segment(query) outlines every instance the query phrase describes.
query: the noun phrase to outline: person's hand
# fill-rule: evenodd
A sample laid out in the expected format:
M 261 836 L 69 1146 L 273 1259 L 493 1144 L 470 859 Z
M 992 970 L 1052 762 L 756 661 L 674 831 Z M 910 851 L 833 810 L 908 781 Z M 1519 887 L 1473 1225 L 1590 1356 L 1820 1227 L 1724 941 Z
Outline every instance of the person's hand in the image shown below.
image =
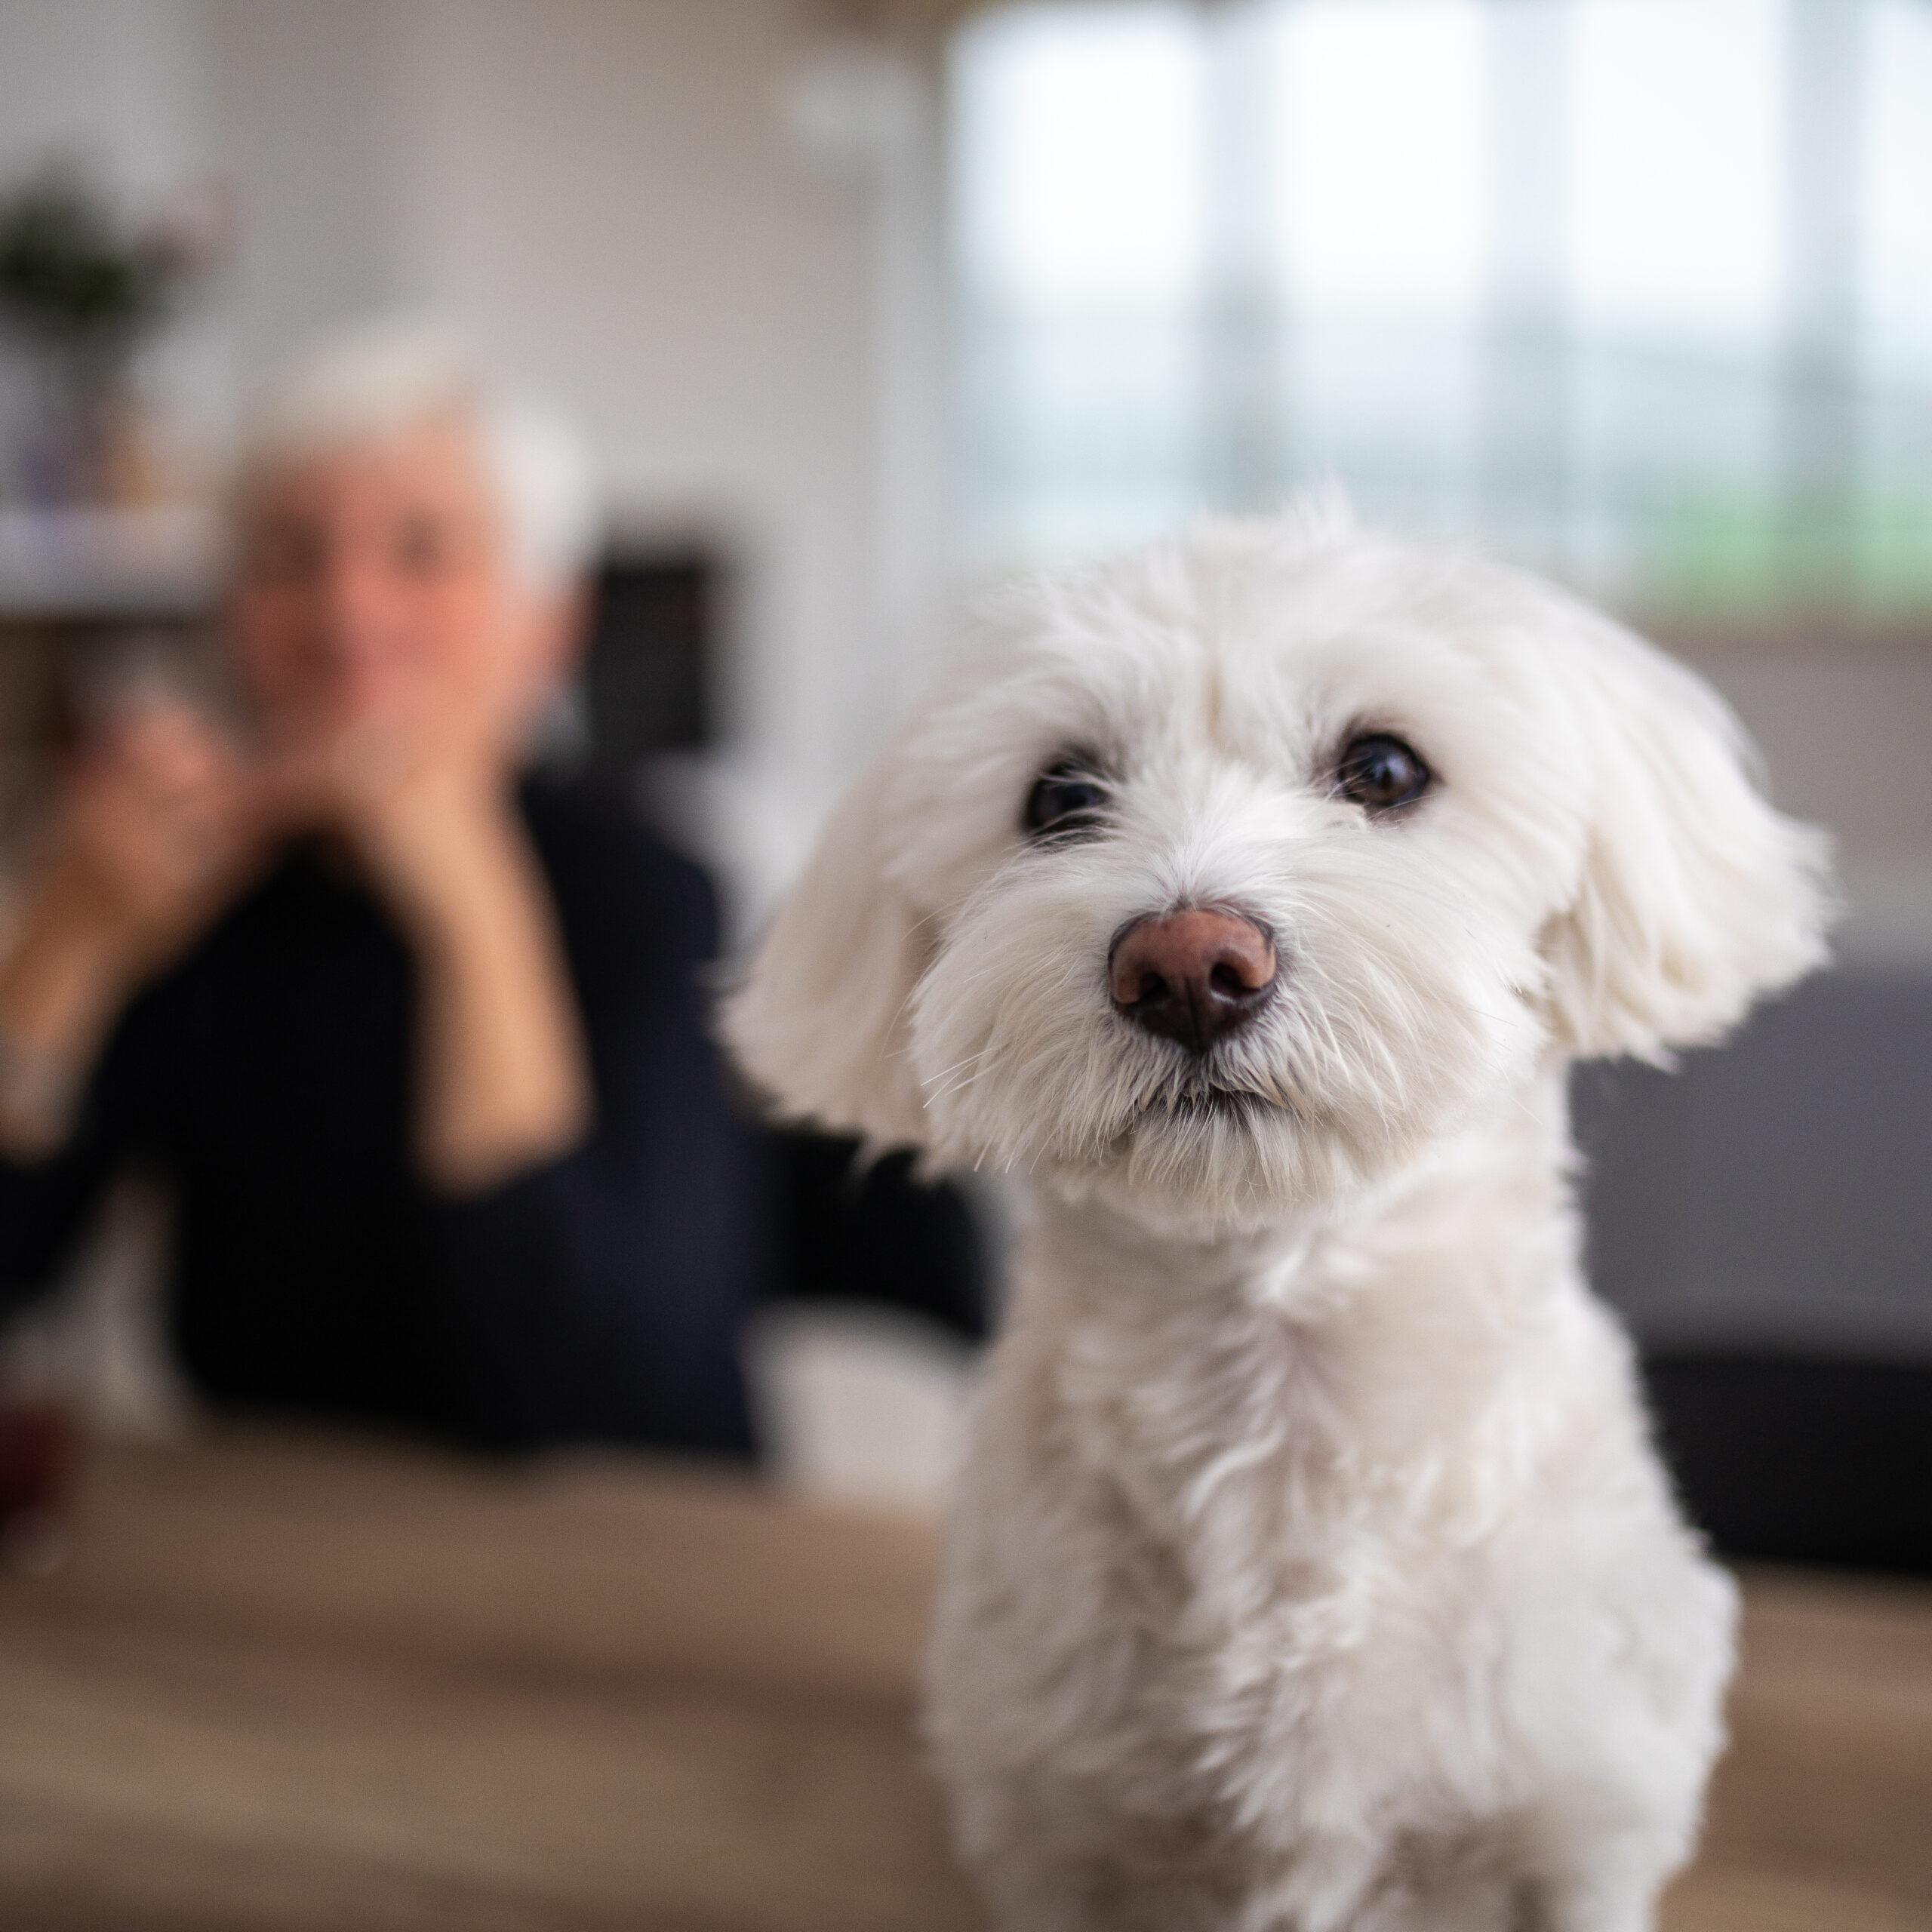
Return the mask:
M 388 717 L 363 720 L 332 742 L 270 772 L 266 780 L 279 815 L 336 834 L 403 928 L 419 939 L 435 931 L 478 888 L 478 875 L 522 836 L 512 801 L 512 774 L 507 753 L 460 720 L 424 721 Z
M 162 962 L 195 938 L 230 895 L 257 844 L 257 826 L 248 774 L 235 749 L 198 712 L 180 700 L 155 699 L 126 712 L 75 756 L 61 779 L 48 854 L 29 901 L 42 920 L 59 924 L 82 949 L 97 955 L 118 978 L 137 977 Z
M 236 751 L 202 715 L 180 700 L 151 700 L 125 710 L 74 755 L 59 781 L 54 818 L 43 855 L 23 891 L 20 915 L 0 967 L 0 1138 L 20 1145 L 59 1138 L 60 1110 L 127 995 L 138 983 L 189 945 L 232 895 L 261 848 L 263 831 L 251 784 Z

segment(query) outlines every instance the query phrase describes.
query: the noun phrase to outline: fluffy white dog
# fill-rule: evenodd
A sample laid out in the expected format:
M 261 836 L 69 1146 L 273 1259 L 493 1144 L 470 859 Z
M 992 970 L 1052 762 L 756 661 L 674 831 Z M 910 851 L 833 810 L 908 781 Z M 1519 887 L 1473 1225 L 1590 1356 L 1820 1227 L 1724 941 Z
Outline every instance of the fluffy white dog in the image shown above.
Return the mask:
M 953 1516 L 931 1675 L 930 1730 L 955 1802 L 958 1841 L 1004 1926 L 1034 1932 L 1638 1931 L 1694 1841 L 1732 1655 L 1734 1592 L 1683 1524 L 1650 1444 L 1625 1336 L 1583 1281 L 1564 1086 L 1569 1061 L 1708 1041 L 1823 956 L 1824 841 L 1766 804 L 1732 717 L 1693 675 L 1557 590 L 1495 566 L 1374 538 L 1319 506 L 1271 523 L 1223 524 L 1014 593 L 977 662 L 922 710 L 841 806 L 727 1017 L 749 1069 L 793 1113 L 1029 1178 L 1035 1200 L 1007 1327 L 992 1354 Z

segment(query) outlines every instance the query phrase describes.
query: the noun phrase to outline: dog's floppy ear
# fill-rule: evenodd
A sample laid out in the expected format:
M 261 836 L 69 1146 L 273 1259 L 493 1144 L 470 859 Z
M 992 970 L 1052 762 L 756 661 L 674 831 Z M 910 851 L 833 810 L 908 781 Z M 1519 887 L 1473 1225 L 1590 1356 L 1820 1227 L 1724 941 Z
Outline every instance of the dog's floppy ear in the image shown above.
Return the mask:
M 1615 626 L 1592 618 L 1579 627 L 1583 743 L 1594 755 L 1588 848 L 1578 894 L 1544 934 L 1553 1027 L 1560 1044 L 1580 1057 L 1626 1054 L 1667 1063 L 1671 1048 L 1713 1041 L 1739 1020 L 1758 995 L 1789 984 L 1826 958 L 1829 844 L 1824 833 L 1776 813 L 1753 781 L 1753 750 L 1728 707 L 1696 675 Z
M 882 846 L 893 768 L 888 756 L 860 777 L 834 811 L 804 873 L 785 900 L 742 986 L 722 1009 L 723 1035 L 749 1075 L 773 1097 L 782 1113 L 839 1131 L 860 1133 L 875 1146 L 924 1144 L 925 1130 L 921 1092 L 907 1057 L 906 1007 L 924 961 L 918 913 L 886 875 Z

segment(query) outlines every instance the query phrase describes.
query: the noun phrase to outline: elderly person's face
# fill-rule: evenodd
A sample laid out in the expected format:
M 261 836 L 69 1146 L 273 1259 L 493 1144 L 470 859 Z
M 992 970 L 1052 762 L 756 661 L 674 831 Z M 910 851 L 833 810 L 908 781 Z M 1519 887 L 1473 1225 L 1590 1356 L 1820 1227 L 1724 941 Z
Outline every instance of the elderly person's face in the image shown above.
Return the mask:
M 243 504 L 238 566 L 229 608 L 229 634 L 242 686 L 272 739 L 299 746 L 374 718 L 428 727 L 463 715 L 509 740 L 556 675 L 573 631 L 571 599 L 537 593 L 515 567 L 503 514 L 469 426 L 459 420 L 434 419 L 375 441 L 320 454 L 260 478 Z

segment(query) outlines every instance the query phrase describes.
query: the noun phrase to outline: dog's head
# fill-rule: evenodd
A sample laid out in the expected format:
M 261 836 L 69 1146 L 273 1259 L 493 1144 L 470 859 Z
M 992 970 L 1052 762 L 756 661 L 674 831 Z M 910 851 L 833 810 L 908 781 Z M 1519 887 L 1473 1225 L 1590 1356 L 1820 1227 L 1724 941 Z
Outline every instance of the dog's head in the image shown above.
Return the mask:
M 1362 535 L 1334 512 L 1202 527 L 1180 540 L 1040 581 L 1010 596 L 971 668 L 926 705 L 844 800 L 726 1017 L 745 1064 L 789 1112 L 956 1164 L 985 1162 L 1226 1226 L 1375 1179 L 1553 1057 L 1632 1054 L 1654 1060 L 1722 1033 L 1760 992 L 1789 982 L 1822 958 L 1823 840 L 1773 811 L 1750 781 L 1741 734 L 1715 694 L 1684 669 L 1557 591 L 1503 568 Z

